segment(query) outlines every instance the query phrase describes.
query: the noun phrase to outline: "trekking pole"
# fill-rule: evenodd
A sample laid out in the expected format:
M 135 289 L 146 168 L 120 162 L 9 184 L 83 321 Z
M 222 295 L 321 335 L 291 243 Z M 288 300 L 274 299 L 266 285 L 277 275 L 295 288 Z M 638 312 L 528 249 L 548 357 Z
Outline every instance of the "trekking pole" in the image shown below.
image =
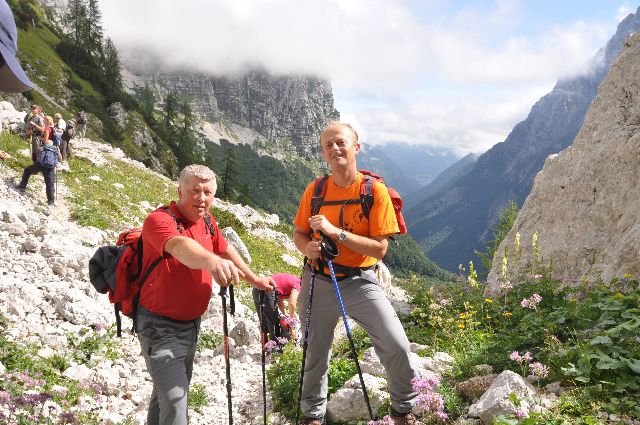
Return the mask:
M 262 289 L 260 292 L 259 313 L 259 318 L 261 333 L 261 343 L 262 351 L 261 349 L 262 374 L 263 396 L 263 421 L 264 425 L 267 425 L 267 410 L 266 387 L 265 367 L 266 357 L 265 353 L 266 335 L 265 322 L 263 314 L 264 310 L 266 294 Z
M 226 370 L 226 382 L 228 406 L 229 418 L 229 425 L 233 424 L 232 408 L 231 385 L 231 376 L 229 356 L 229 334 L 227 318 L 227 307 L 226 300 L 227 288 L 221 285 L 219 294 L 222 302 L 223 316 L 224 345 L 224 354 Z
M 299 421 L 299 416 L 301 404 L 301 400 L 304 377 L 305 364 L 309 333 L 310 329 L 311 311 L 315 280 L 316 274 L 312 269 L 311 271 L 311 278 L 309 294 L 309 299 L 306 311 L 306 320 L 304 338 L 303 347 L 303 351 L 301 367 L 300 380 L 296 413 L 296 425 L 298 425 Z
M 55 166 L 54 169 L 54 180 L 55 184 L 54 195 L 54 200 L 58 201 L 57 200 L 57 190 L 58 186 L 57 173 L 57 166 Z
M 346 313 L 332 263 L 332 258 L 337 257 L 337 248 L 333 242 L 325 235 L 321 232 L 322 240 L 322 250 L 324 254 L 328 249 L 332 250 L 325 254 L 325 259 L 330 271 L 332 281 L 342 316 L 346 332 L 350 345 L 353 358 L 355 362 L 368 412 L 372 421 L 374 420 L 374 416 L 372 410 L 358 358 L 354 342 L 352 336 Z

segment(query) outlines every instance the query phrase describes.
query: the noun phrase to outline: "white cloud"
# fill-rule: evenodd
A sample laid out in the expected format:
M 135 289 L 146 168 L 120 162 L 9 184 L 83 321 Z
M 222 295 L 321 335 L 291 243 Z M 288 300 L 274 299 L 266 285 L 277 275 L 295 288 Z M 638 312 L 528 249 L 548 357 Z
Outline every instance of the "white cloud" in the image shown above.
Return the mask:
M 542 35 L 522 30 L 529 23 L 523 11 L 523 0 L 497 0 L 491 5 L 470 6 L 454 12 L 446 10 L 454 4 L 448 1 L 396 0 L 192 0 L 177 2 L 173 0 L 101 0 L 104 26 L 119 47 L 139 55 L 140 49 L 157 54 L 169 65 L 219 73 L 233 73 L 247 64 L 260 64 L 274 73 L 309 73 L 329 78 L 337 94 L 338 108 L 345 118 L 355 119 L 374 142 L 389 140 L 417 142 L 450 147 L 460 153 L 481 151 L 503 140 L 516 122 L 524 118 L 532 105 L 542 94 L 540 87 L 550 88 L 558 77 L 573 75 L 585 69 L 595 50 L 603 45 L 611 31 L 611 24 L 582 20 L 551 27 Z
M 362 135 L 363 142 L 369 144 L 399 141 L 448 148 L 460 156 L 472 152 L 481 153 L 497 143 L 503 141 L 516 123 L 524 119 L 529 112 L 532 105 L 552 89 L 551 85 L 540 85 L 533 87 L 511 87 L 503 92 L 496 90 L 484 95 L 458 93 L 449 99 L 438 98 L 411 102 L 390 108 L 380 107 L 358 109 L 342 119 L 352 122 Z

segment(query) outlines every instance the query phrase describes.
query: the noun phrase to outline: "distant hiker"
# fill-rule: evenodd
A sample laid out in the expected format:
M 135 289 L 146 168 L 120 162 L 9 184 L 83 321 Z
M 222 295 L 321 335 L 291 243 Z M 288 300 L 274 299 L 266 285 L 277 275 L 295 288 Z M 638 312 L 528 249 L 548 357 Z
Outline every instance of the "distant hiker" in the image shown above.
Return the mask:
M 5 92 L 23 92 L 32 89 L 34 85 L 27 76 L 16 59 L 18 34 L 16 26 L 12 12 L 5 0 L 0 0 L 0 54 L 3 60 L 0 66 L 0 91 Z
M 275 292 L 268 293 L 253 287 L 253 298 L 258 314 L 260 310 L 259 306 L 262 302 L 263 308 L 263 323 L 270 340 L 275 341 L 282 337 L 289 339 L 297 340 L 297 335 L 296 322 L 299 322 L 296 315 L 297 300 L 300 289 L 300 277 L 285 273 L 279 273 L 271 276 L 278 286 Z M 288 309 L 285 309 L 284 300 L 288 300 Z
M 55 140 L 58 140 L 62 157 L 62 161 L 66 161 L 70 154 L 70 144 L 68 143 L 67 130 L 67 124 L 60 113 L 56 113 L 54 116 L 54 120 L 55 124 L 54 129 L 54 145 L 56 144 Z
M 41 144 L 41 140 L 45 127 L 44 117 L 41 113 L 41 108 L 37 105 L 31 105 L 30 117 L 25 127 L 25 133 L 29 139 L 32 159 L 33 163 L 37 162 L 36 150 Z
M 20 182 L 17 187 L 21 192 L 25 191 L 31 175 L 40 172 L 43 176 L 45 181 L 46 193 L 48 205 L 53 206 L 55 203 L 55 177 L 56 167 L 58 163 L 62 158 L 58 147 L 54 146 L 52 140 L 45 140 L 42 145 L 37 147 L 35 152 L 37 159 L 35 163 L 25 168 Z
M 203 165 L 191 165 L 184 168 L 180 174 L 178 184 L 178 201 L 170 204 L 168 209 L 159 209 L 151 213 L 144 222 L 142 236 L 144 249 L 143 256 L 143 269 L 147 269 L 157 258 L 163 258 L 142 286 L 135 326 L 147 367 L 153 382 L 153 389 L 147 415 L 147 424 L 152 425 L 186 425 L 188 421 L 187 401 L 202 313 L 206 312 L 212 292 L 212 276 L 218 284 L 226 287 L 242 279 L 259 289 L 272 291 L 276 284 L 270 277 L 257 277 L 237 252 L 223 237 L 214 218 L 204 219 L 211 207 L 217 187 L 215 173 Z M 212 226 L 206 225 L 208 219 Z
M 54 126 L 53 117 L 46 115 L 48 116 L 44 116 L 44 128 L 41 136 L 40 137 L 40 143 L 41 145 L 48 141 L 52 141 L 53 144 L 57 146 L 54 141 L 53 135 L 54 133 Z
M 75 129 L 76 135 L 80 138 L 85 138 L 86 129 L 87 121 L 87 114 L 85 111 L 81 111 L 77 113 L 76 121 L 76 125 Z
M 367 220 L 360 204 L 360 191 L 363 174 L 357 171 L 356 156 L 360 149 L 357 132 L 350 124 L 336 122 L 328 125 L 321 134 L 320 143 L 323 156 L 332 172 L 325 183 L 327 188 L 323 203 L 316 214 L 312 214 L 312 199 L 315 189 L 315 182 L 310 183 L 303 194 L 294 222 L 295 228 L 293 238 L 297 247 L 311 262 L 305 266 L 300 295 L 299 311 L 304 333 L 311 280 L 315 281 L 310 326 L 301 400 L 301 409 L 305 416 L 301 424 L 319 425 L 324 423 L 328 385 L 327 370 L 335 326 L 341 315 L 327 264 L 322 258 L 318 232 L 322 232 L 336 242 L 339 252 L 333 263 L 346 313 L 358 322 L 368 334 L 387 373 L 388 388 L 391 395 L 391 416 L 395 424 L 412 425 L 416 423 L 415 416 L 411 413 L 417 394 L 412 388 L 411 381 L 419 373 L 411 360 L 409 342 L 401 324 L 376 277 L 376 264 L 387 252 L 389 236 L 400 232 L 389 194 L 383 183 L 376 182 L 373 188 L 374 202 Z

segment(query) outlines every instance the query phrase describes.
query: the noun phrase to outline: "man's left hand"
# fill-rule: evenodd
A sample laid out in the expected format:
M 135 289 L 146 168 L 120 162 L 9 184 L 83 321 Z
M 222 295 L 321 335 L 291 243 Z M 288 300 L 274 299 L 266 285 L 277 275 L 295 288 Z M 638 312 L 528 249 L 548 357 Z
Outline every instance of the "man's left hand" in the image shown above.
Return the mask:
M 275 281 L 272 277 L 268 276 L 268 277 L 257 277 L 253 285 L 255 288 L 269 292 L 270 292 L 274 291 L 277 287 L 277 285 Z
M 332 224 L 324 215 L 315 215 L 309 218 L 309 224 L 314 232 L 321 232 L 323 233 L 332 239 L 336 239 L 339 233 L 340 233 L 340 229 Z

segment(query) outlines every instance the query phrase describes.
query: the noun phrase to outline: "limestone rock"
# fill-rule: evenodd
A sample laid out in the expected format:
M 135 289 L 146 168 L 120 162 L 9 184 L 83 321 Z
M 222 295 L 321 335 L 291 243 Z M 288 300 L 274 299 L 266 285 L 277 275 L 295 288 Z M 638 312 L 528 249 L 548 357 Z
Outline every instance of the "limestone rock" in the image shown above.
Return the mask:
M 334 393 L 332 397 L 327 404 L 327 419 L 332 422 L 344 423 L 358 420 L 369 417 L 367 408 L 358 375 L 355 376 L 348 380 L 343 387 Z M 375 414 L 389 396 L 386 390 L 386 380 L 363 373 L 363 377 L 369 398 L 372 410 Z
M 244 346 L 260 341 L 260 332 L 258 323 L 248 321 L 248 320 L 241 319 L 237 321 L 236 326 L 231 330 L 229 334 L 235 341 L 238 347 Z
M 507 414 L 514 413 L 516 408 L 509 399 L 509 394 L 514 393 L 521 402 L 521 408 L 527 411 L 531 411 L 533 407 L 532 402 L 540 398 L 534 388 L 526 380 L 516 373 L 507 370 L 498 375 L 489 388 L 481 397 L 478 402 L 470 406 L 468 416 L 474 418 L 480 418 L 484 424 L 492 424 L 495 417 L 502 414 Z
M 248 250 L 246 246 L 234 229 L 230 227 L 228 227 L 221 230 L 222 234 L 227 241 L 236 249 L 244 261 L 248 264 L 252 264 L 252 259 Z
M 327 123 L 339 119 L 339 114 L 334 108 L 330 82 L 313 77 L 300 75 L 292 76 L 275 76 L 259 69 L 251 69 L 235 77 L 206 75 L 199 73 L 180 72 L 159 74 L 152 74 L 143 69 L 142 65 L 129 60 L 127 67 L 144 80 L 139 82 L 140 87 L 146 82 L 157 98 L 163 100 L 170 91 L 190 99 L 191 106 L 195 115 L 210 122 L 202 129 L 204 133 L 215 135 L 211 139 L 215 142 L 222 138 L 238 143 L 254 143 L 256 139 L 265 138 L 270 141 L 281 140 L 289 140 L 293 142 L 293 148 L 300 155 L 309 159 L 317 159 L 319 152 L 318 138 L 321 131 Z M 219 124 L 224 120 L 233 122 L 231 126 Z
M 489 375 L 473 377 L 465 381 L 456 384 L 456 389 L 458 393 L 468 400 L 476 400 L 485 393 L 498 375 L 494 374 Z
M 115 102 L 108 107 L 108 111 L 110 115 L 114 120 L 119 128 L 123 130 L 126 128 L 128 120 L 128 113 L 120 102 Z
M 533 188 L 520 211 L 513 227 L 496 252 L 513 251 L 516 232 L 521 234 L 522 260 L 533 260 L 531 243 L 532 235 L 537 231 L 540 254 L 546 262 L 553 261 L 553 276 L 561 281 L 574 282 L 583 278 L 608 280 L 629 273 L 635 277 L 640 276 L 640 223 L 637 219 L 640 196 L 639 176 L 640 164 L 640 61 L 640 37 L 637 33 L 631 36 L 599 89 L 598 95 L 590 107 L 579 132 L 572 145 L 556 156 L 549 157 L 536 177 Z M 496 255 L 488 279 L 490 290 L 498 291 L 501 256 Z M 510 262 L 510 271 L 514 276 L 521 270 L 522 264 Z

